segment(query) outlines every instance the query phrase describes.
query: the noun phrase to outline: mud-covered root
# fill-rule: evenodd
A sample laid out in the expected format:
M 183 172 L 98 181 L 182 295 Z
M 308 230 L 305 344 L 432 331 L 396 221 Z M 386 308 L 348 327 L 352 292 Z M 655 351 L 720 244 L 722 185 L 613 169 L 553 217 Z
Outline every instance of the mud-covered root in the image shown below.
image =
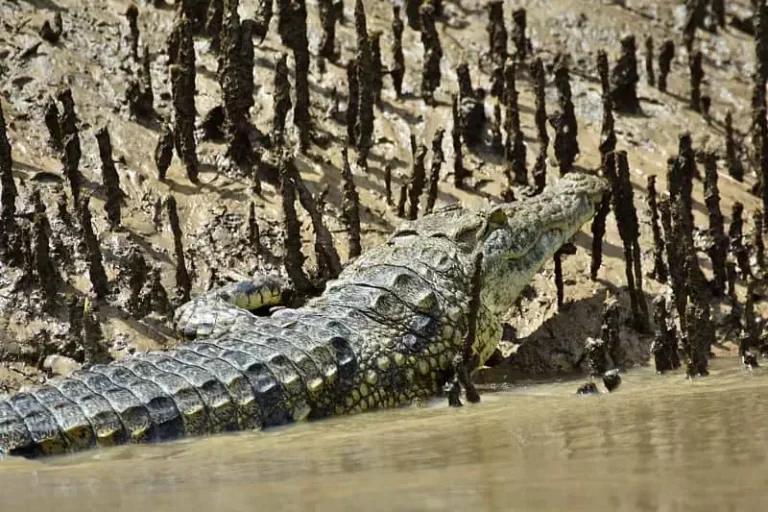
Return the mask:
M 296 192 L 287 161 L 288 155 L 281 155 L 280 168 L 281 192 L 283 215 L 284 268 L 297 293 L 303 296 L 309 295 L 314 287 L 304 272 L 303 267 L 305 257 L 302 252 L 301 225 L 295 208 Z
M 226 155 L 238 166 L 250 175 L 254 152 L 249 135 L 251 127 L 250 120 L 250 111 L 254 104 L 254 80 L 253 75 L 254 65 L 253 22 L 248 20 L 241 23 L 238 12 L 239 0 L 225 0 L 223 4 L 223 16 L 221 36 L 221 47 L 218 78 L 221 87 L 225 119 L 224 123 L 227 145 Z M 259 175 L 255 175 L 257 186 L 260 190 Z
M 260 255 L 262 252 L 262 248 L 260 236 L 260 230 L 255 211 L 255 205 L 252 200 L 249 204 L 248 227 L 247 239 L 250 246 L 256 255 Z
M 189 301 L 192 286 L 191 281 L 186 265 L 183 242 L 183 235 L 181 230 L 177 207 L 177 201 L 173 195 L 169 195 L 165 201 L 169 224 L 173 237 L 174 250 L 176 261 L 175 281 L 176 283 L 176 303 L 181 304 Z
M 512 15 L 513 25 L 511 33 L 511 38 L 515 46 L 516 53 L 515 56 L 515 60 L 519 62 L 524 63 L 527 59 L 531 46 L 530 40 L 526 37 L 527 27 L 527 12 L 525 8 L 519 8 L 512 11 Z
M 63 139 L 61 129 L 59 122 L 60 114 L 55 99 L 49 97 L 46 101 L 44 108 L 44 122 L 49 133 L 48 146 L 56 152 L 60 157 L 64 147 Z
M 2 224 L 0 227 L 1 234 L 0 241 L 5 242 L 1 245 L 5 246 L 7 242 L 5 239 L 8 232 L 12 231 L 15 224 L 16 202 L 18 191 L 12 173 L 13 164 L 12 157 L 12 148 L 7 135 L 7 129 L 2 106 L 0 104 L 0 201 L 2 204 L 2 208 L 0 212 L 0 220 Z
M 460 123 L 462 140 L 469 146 L 477 146 L 481 141 L 485 129 L 486 117 L 484 106 L 484 99 L 480 92 L 473 89 L 468 63 L 463 62 L 456 67 L 459 90 L 458 103 L 458 119 Z
M 414 158 L 412 173 L 408 187 L 408 196 L 409 204 L 407 216 L 408 220 L 415 220 L 418 216 L 420 198 L 424 188 L 426 179 L 425 160 L 427 149 L 424 145 L 419 145 Z
M 713 332 L 707 332 L 712 326 L 708 313 L 696 302 L 692 301 L 687 304 L 686 309 L 686 324 L 685 335 L 683 339 L 683 347 L 685 358 L 686 374 L 688 378 L 699 377 L 708 375 L 708 359 L 710 348 L 709 338 L 713 336 Z
M 305 0 L 287 1 L 289 2 L 279 2 L 280 10 L 280 23 L 283 27 L 281 34 L 284 44 L 293 51 L 295 66 L 295 97 L 293 121 L 298 130 L 299 147 L 300 151 L 306 151 L 309 147 L 311 140 L 310 95 L 309 82 L 309 74 L 310 62 L 309 43 L 307 33 L 307 12 Z M 287 12 L 283 8 L 284 3 L 288 5 Z
M 283 53 L 276 60 L 274 80 L 274 113 L 272 127 L 272 142 L 277 148 L 285 142 L 285 126 L 287 114 L 292 109 L 292 102 L 290 96 L 291 89 L 287 61 L 287 54 Z
M 702 65 L 702 54 L 700 51 L 696 51 L 691 55 L 689 64 L 690 80 L 690 108 L 696 112 L 703 112 L 702 105 L 701 84 L 704 77 L 704 73 Z
M 673 202 L 680 196 L 683 207 L 683 227 L 687 236 L 693 232 L 693 220 L 692 213 L 693 201 L 692 197 L 694 177 L 697 173 L 695 152 L 693 151 L 691 135 L 687 132 L 682 132 L 679 137 L 679 150 L 677 156 L 668 168 L 668 172 L 667 181 L 670 197 Z
M 405 7 L 406 20 L 408 25 L 412 30 L 419 31 L 421 30 L 421 26 L 419 12 L 419 7 L 422 3 L 418 0 L 405 0 L 403 3 Z
M 736 264 L 735 262 L 728 260 L 726 264 L 727 290 L 726 291 L 729 301 L 734 308 L 738 306 L 738 299 L 737 295 L 736 286 L 738 275 Z
M 434 208 L 437 199 L 438 193 L 441 169 L 445 159 L 442 149 L 442 144 L 445 130 L 441 128 L 436 131 L 432 143 L 432 157 L 428 187 L 427 202 L 425 210 L 427 214 L 432 212 Z
M 560 169 L 560 176 L 564 175 L 573 170 L 573 165 L 580 151 L 577 137 L 578 130 L 570 83 L 569 56 L 561 53 L 556 56 L 554 65 L 555 83 L 558 93 L 558 101 L 559 111 L 550 117 L 550 121 L 556 132 L 554 144 L 555 155 Z
M 672 212 L 673 204 L 670 198 L 663 197 L 658 204 L 661 222 L 664 231 L 665 249 L 666 258 L 668 263 L 668 275 L 673 299 L 675 307 L 682 324 L 684 320 L 686 297 L 686 289 L 685 268 L 683 262 L 683 254 L 679 245 L 675 241 L 677 236 L 681 236 L 682 230 L 680 226 L 672 223 Z
M 488 24 L 487 29 L 489 40 L 489 54 L 491 61 L 497 64 L 502 64 L 506 61 L 507 57 L 508 34 L 504 21 L 504 2 L 499 0 L 494 0 L 487 3 L 488 15 Z
M 373 95 L 374 99 L 378 105 L 381 101 L 381 94 L 383 87 L 383 66 L 381 48 L 381 31 L 375 30 L 370 32 L 368 37 L 371 54 L 371 71 Z
M 547 129 L 546 92 L 546 76 L 542 59 L 538 57 L 530 64 L 530 74 L 534 84 L 535 104 L 535 124 L 537 129 L 538 139 L 540 143 L 544 148 L 548 147 L 550 140 Z
M 256 26 L 253 34 L 259 39 L 259 45 L 263 42 L 266 37 L 273 14 L 273 0 L 259 0 L 254 19 Z
M 408 187 L 406 181 L 400 184 L 396 213 L 399 218 L 406 218 L 406 205 L 408 197 Z
M 164 123 L 160 133 L 154 154 L 154 161 L 158 172 L 157 176 L 159 181 L 165 181 L 167 173 L 172 161 L 174 146 L 174 133 L 169 123 Z
M 78 205 L 80 201 L 80 192 L 83 178 L 79 170 L 80 159 L 82 155 L 81 152 L 80 140 L 74 101 L 71 89 L 67 87 L 63 89 L 58 93 L 57 98 L 64 108 L 59 119 L 59 124 L 63 139 L 64 149 L 62 156 L 62 162 L 65 176 L 69 184 L 74 204 Z
M 288 173 L 301 205 L 310 217 L 315 235 L 315 250 L 318 266 L 318 278 L 324 282 L 337 277 L 341 271 L 341 262 L 333 241 L 332 235 L 325 225 L 322 216 L 322 211 L 302 180 L 294 159 L 290 158 L 284 163 L 285 169 Z
M 755 210 L 753 214 L 752 246 L 754 250 L 756 266 L 761 274 L 765 271 L 765 246 L 763 237 L 764 225 L 764 212 L 761 210 Z
M 537 195 L 542 193 L 546 186 L 547 166 L 547 154 L 546 147 L 541 147 L 538 154 L 531 173 L 534 184 L 532 194 Z
M 107 127 L 102 127 L 96 133 L 96 135 L 102 167 L 102 183 L 106 194 L 105 209 L 110 226 L 115 229 L 121 226 L 121 204 L 124 194 L 120 188 L 120 180 L 112 155 L 112 147 L 109 132 Z
M 714 152 L 702 152 L 702 158 L 705 169 L 704 189 L 705 203 L 708 211 L 709 223 L 710 246 L 707 251 L 712 263 L 713 280 L 711 288 L 714 296 L 721 297 L 725 294 L 725 289 L 727 277 L 725 264 L 727 259 L 728 239 L 725 234 L 724 217 L 721 213 L 716 156 Z
M 208 6 L 206 24 L 206 32 L 210 40 L 209 45 L 210 51 L 217 55 L 220 53 L 221 45 L 221 34 L 223 26 L 224 10 L 224 0 L 210 0 Z
M 518 93 L 516 89 L 516 65 L 514 61 L 508 61 L 504 69 L 504 83 L 503 100 L 505 108 L 505 129 L 507 136 L 505 147 L 505 158 L 508 169 L 508 174 L 513 177 L 514 184 L 520 186 L 528 186 L 526 159 L 526 147 L 524 141 L 524 136 L 520 124 L 520 114 L 518 102 Z
M 46 311 L 52 312 L 56 304 L 57 293 L 61 283 L 61 279 L 50 253 L 49 234 L 51 230 L 45 207 L 41 200 L 39 190 L 33 189 L 31 201 L 34 206 L 34 216 L 32 234 L 33 257 L 35 264 L 35 273 L 36 281 L 43 293 L 44 307 Z
M 738 201 L 732 205 L 731 222 L 728 233 L 730 252 L 734 257 L 737 263 L 741 278 L 745 280 L 751 277 L 751 270 L 749 260 L 748 248 L 745 246 L 743 238 L 743 218 L 744 204 Z
M 607 176 L 612 183 L 612 205 L 624 248 L 625 268 L 633 318 L 633 324 L 636 330 L 641 333 L 648 332 L 648 314 L 647 305 L 642 285 L 643 276 L 641 266 L 641 252 L 639 242 L 639 224 L 636 210 L 634 205 L 633 190 L 630 178 L 626 151 L 613 152 L 615 160 L 616 175 Z
M 615 149 L 617 140 L 614 129 L 613 104 L 609 72 L 609 66 L 607 54 L 599 49 L 597 57 L 597 68 L 601 83 L 602 91 L 603 115 L 599 149 L 601 156 L 601 173 L 613 183 L 613 177 L 617 176 L 615 167 L 616 163 L 612 153 Z M 610 212 L 611 198 L 613 189 L 609 193 L 605 194 L 591 223 L 592 243 L 590 277 L 595 282 L 599 270 L 602 265 L 603 238 L 605 234 L 607 217 Z
M 188 179 L 196 184 L 198 180 L 198 161 L 196 152 L 195 127 L 196 108 L 195 101 L 196 62 L 191 23 L 185 16 L 179 16 L 174 24 L 173 31 L 169 40 L 169 53 L 172 100 L 174 112 L 174 144 L 178 157 L 184 163 Z
M 359 100 L 360 93 L 357 72 L 357 63 L 356 59 L 350 59 L 346 65 L 346 70 L 348 90 L 346 116 L 347 139 L 352 143 L 356 144 L 358 130 Z
M 385 201 L 388 206 L 392 206 L 393 202 L 392 195 L 392 169 L 391 165 L 387 164 L 384 169 L 384 174 L 385 196 Z
M 576 246 L 571 243 L 565 243 L 554 255 L 554 278 L 556 287 L 557 305 L 558 311 L 561 311 L 565 305 L 565 287 L 562 265 L 562 258 L 567 255 L 572 255 L 576 253 Z M 511 203 L 515 200 L 514 196 L 505 199 Z
M 139 46 L 140 34 L 138 23 L 139 10 L 135 3 L 131 3 L 128 7 L 125 13 L 125 16 L 128 22 L 129 28 L 129 36 L 131 56 L 135 62 L 139 62 L 139 55 L 138 50 Z
M 675 324 L 669 317 L 668 302 L 665 296 L 659 295 L 653 300 L 654 316 L 654 320 L 658 329 L 655 334 L 651 347 L 651 351 L 654 359 L 655 368 L 657 373 L 662 373 L 676 369 L 680 367 L 680 361 L 678 350 L 677 330 Z
M 603 198 L 591 223 L 592 243 L 590 270 L 590 277 L 592 281 L 596 281 L 598 272 L 602 265 L 602 255 L 603 239 L 605 235 L 607 217 L 610 212 L 611 196 L 612 192 L 608 192 Z
M 148 45 L 145 45 L 141 60 L 138 76 L 129 78 L 125 96 L 131 116 L 139 120 L 151 120 L 157 116 L 154 107 L 154 95 L 152 87 L 151 68 L 151 56 Z
M 765 87 L 768 80 L 768 6 L 763 1 L 757 0 L 752 0 L 755 50 L 756 62 L 755 61 L 754 90 L 759 100 L 753 102 L 753 108 L 758 108 L 765 105 Z
M 403 94 L 402 86 L 405 73 L 405 62 L 403 50 L 402 38 L 404 30 L 404 25 L 400 15 L 401 7 L 393 2 L 393 12 L 392 31 L 393 41 L 392 50 L 393 66 L 390 72 L 394 89 L 398 98 L 401 98 Z
M 319 51 L 319 55 L 329 61 L 334 62 L 338 59 L 335 42 L 336 35 L 337 13 L 338 13 L 333 0 L 320 0 L 319 5 L 319 13 L 321 26 L 323 31 L 320 42 Z
M 144 308 L 142 303 L 140 294 L 146 284 L 150 268 L 139 247 L 132 244 L 123 260 L 120 277 L 128 285 L 129 295 L 126 305 L 126 307 L 130 314 L 136 319 L 140 319 L 149 314 L 150 310 Z
M 725 144 L 725 155 L 728 172 L 731 177 L 740 182 L 743 182 L 744 176 L 744 168 L 740 158 L 738 149 L 734 134 L 732 111 L 729 110 L 726 114 L 725 121 L 725 135 L 726 139 Z
M 696 30 L 703 26 L 704 18 L 706 14 L 707 2 L 700 0 L 685 0 L 685 19 L 683 27 L 683 37 L 684 45 L 689 55 L 692 53 L 696 37 Z
M 86 196 L 82 200 L 79 207 L 80 223 L 81 232 L 85 243 L 89 269 L 89 275 L 93 292 L 98 299 L 102 299 L 106 298 L 109 292 L 109 288 L 108 279 L 103 264 L 103 260 L 99 242 L 93 228 L 90 207 L 90 197 Z
M 365 10 L 362 0 L 355 0 L 355 25 L 357 46 L 356 59 L 356 67 L 358 90 L 358 114 L 356 128 L 357 165 L 362 169 L 368 170 L 367 161 L 368 154 L 373 144 L 375 88 L 375 76 L 373 59 L 367 26 L 367 22 Z
M 614 103 L 609 73 L 609 66 L 606 52 L 599 50 L 597 57 L 597 67 L 600 78 L 602 90 L 602 96 L 603 114 L 599 149 L 601 154 L 601 162 L 606 166 L 605 159 L 616 149 L 617 139 L 615 132 L 615 122 L 613 114 Z
M 748 357 L 750 349 L 759 347 L 760 341 L 760 327 L 757 321 L 755 306 L 756 301 L 760 299 L 756 289 L 760 283 L 758 280 L 752 279 L 747 283 L 747 289 L 746 298 L 742 312 L 741 324 L 742 328 L 739 339 L 739 354 L 743 361 Z
M 656 81 L 654 67 L 654 42 L 653 37 L 649 35 L 645 40 L 645 65 L 646 77 L 648 85 L 652 87 L 656 85 Z
M 172 65 L 170 70 L 173 93 L 174 112 L 174 128 L 173 133 L 176 152 L 180 159 L 184 163 L 187 176 L 193 183 L 198 183 L 198 161 L 196 153 L 196 143 L 194 134 L 194 96 L 186 85 L 195 82 L 189 78 L 190 73 L 187 69 L 177 65 Z M 193 110 L 189 110 L 191 106 Z
M 671 40 L 666 40 L 662 45 L 658 60 L 659 70 L 658 88 L 660 92 L 666 92 L 667 88 L 668 76 L 671 70 L 671 64 L 675 54 L 675 43 Z
M 726 4 L 725 0 L 712 0 L 711 7 L 712 13 L 716 21 L 717 25 L 723 29 L 726 25 Z
M 356 188 L 348 157 L 348 150 L 346 146 L 342 149 L 343 168 L 342 166 L 343 192 L 342 219 L 347 229 L 349 248 L 349 259 L 357 258 L 362 252 L 361 235 L 360 210 L 360 201 Z
M 650 219 L 653 238 L 653 266 L 649 276 L 661 283 L 667 283 L 667 266 L 664 260 L 664 242 L 661 227 L 657 199 L 656 183 L 657 175 L 651 175 L 647 177 L 647 193 L 646 204 L 650 214 Z
M 434 94 L 440 85 L 441 81 L 441 77 L 440 62 L 443 56 L 443 52 L 436 26 L 434 0 L 425 0 L 419 8 L 419 12 L 421 28 L 421 40 L 424 47 L 424 62 L 422 74 L 421 91 L 422 97 L 428 105 L 434 104 Z
M 611 77 L 611 82 L 612 88 L 611 92 L 614 105 L 617 111 L 635 114 L 641 112 L 639 100 L 637 93 L 637 85 L 639 81 L 639 75 L 637 69 L 636 46 L 635 36 L 629 35 L 621 39 L 621 54 L 613 69 Z
M 454 153 L 453 178 L 455 188 L 461 189 L 465 187 L 465 180 L 472 174 L 464 168 L 463 159 L 462 124 L 461 120 L 458 101 L 458 97 L 454 93 L 452 101 L 452 121 L 451 136 Z

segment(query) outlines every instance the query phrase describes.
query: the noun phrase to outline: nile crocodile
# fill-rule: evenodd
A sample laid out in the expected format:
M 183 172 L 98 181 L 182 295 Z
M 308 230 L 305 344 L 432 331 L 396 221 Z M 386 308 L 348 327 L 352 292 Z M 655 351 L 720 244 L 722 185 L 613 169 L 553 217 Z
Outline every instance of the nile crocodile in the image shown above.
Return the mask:
M 32 391 L 18 393 L 0 403 L 0 453 L 31 457 L 127 443 L 153 442 L 239 430 L 264 428 L 298 421 L 402 405 L 435 396 L 455 373 L 455 358 L 466 351 L 474 358 L 471 370 L 486 361 L 500 340 L 500 316 L 511 308 L 522 289 L 563 244 L 570 240 L 593 215 L 606 187 L 602 179 L 584 174 L 568 174 L 536 197 L 474 211 L 452 205 L 399 227 L 386 243 L 365 253 L 345 268 L 337 280 L 328 283 L 324 292 L 298 309 L 282 309 L 262 318 L 236 306 L 259 290 L 240 287 L 200 297 L 183 306 L 176 317 L 179 329 L 194 331 L 198 337 L 171 350 L 143 353 L 124 361 L 95 366 L 52 381 Z M 474 334 L 470 344 L 465 340 L 471 315 Z M 470 315 L 471 294 L 477 298 L 475 312 Z

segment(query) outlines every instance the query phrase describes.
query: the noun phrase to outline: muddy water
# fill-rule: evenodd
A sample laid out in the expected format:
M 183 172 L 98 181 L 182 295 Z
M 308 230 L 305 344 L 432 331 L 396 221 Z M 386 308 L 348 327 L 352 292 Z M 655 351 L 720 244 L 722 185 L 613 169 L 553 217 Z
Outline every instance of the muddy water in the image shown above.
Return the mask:
M 287 510 L 474 510 L 698 510 L 765 510 L 764 492 L 768 471 L 768 372 L 736 369 L 733 358 L 716 361 L 711 378 L 689 383 L 680 374 L 658 377 L 649 368 L 629 372 L 617 394 L 583 397 L 574 396 L 575 382 L 518 387 L 483 395 L 483 403 L 455 411 L 441 404 L 301 425 L 267 433 L 234 435 L 157 446 L 120 448 L 42 462 L 13 461 L 0 464 L 0 510 L 102 511 Z

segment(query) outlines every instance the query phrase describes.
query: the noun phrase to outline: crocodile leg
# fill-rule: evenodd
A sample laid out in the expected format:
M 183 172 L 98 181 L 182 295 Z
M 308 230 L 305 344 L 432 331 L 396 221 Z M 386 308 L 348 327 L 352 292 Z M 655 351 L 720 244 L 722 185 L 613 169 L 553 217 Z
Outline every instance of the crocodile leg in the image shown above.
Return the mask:
M 238 321 L 254 317 L 251 311 L 265 307 L 284 305 L 289 291 L 286 282 L 278 276 L 269 274 L 252 279 L 237 282 L 215 289 L 208 293 L 194 298 L 177 309 L 174 315 L 174 326 L 177 332 L 189 340 L 205 337 L 219 337 L 229 332 Z

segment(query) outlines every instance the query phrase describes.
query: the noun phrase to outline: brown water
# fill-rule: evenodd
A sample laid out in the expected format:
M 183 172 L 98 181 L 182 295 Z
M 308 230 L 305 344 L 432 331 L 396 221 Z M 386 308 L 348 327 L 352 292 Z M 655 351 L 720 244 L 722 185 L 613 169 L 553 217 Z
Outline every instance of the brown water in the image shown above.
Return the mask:
M 768 373 L 762 369 L 750 372 L 737 368 L 734 359 L 714 360 L 712 376 L 689 383 L 679 374 L 658 377 L 649 368 L 629 372 L 616 394 L 587 397 L 574 396 L 575 382 L 519 387 L 483 396 L 483 403 L 456 410 L 439 403 L 432 407 L 388 411 L 295 426 L 265 433 L 231 435 L 163 445 L 119 448 L 45 461 L 13 461 L 0 463 L 0 511 L 139 510 L 144 511 L 257 510 L 414 510 L 492 511 L 521 510 L 694 510 L 741 511 L 766 509 L 764 494 L 768 480 Z

